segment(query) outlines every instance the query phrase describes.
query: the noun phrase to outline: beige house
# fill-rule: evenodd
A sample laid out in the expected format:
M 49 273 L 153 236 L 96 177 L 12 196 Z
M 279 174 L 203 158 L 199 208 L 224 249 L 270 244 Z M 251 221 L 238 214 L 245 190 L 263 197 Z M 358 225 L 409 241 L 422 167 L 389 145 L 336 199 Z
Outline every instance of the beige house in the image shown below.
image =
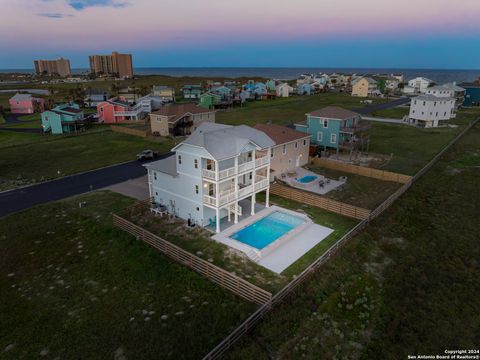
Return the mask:
M 162 101 L 169 102 L 174 102 L 175 100 L 175 89 L 171 87 L 160 85 L 156 86 L 155 84 L 152 88 L 152 95 L 154 96 L 158 96 Z
M 362 77 L 354 82 L 352 86 L 352 96 L 365 97 L 372 96 L 370 95 L 375 95 L 378 90 L 377 89 L 377 83 L 374 79 L 367 77 Z
M 271 151 L 270 168 L 272 173 L 271 179 L 273 180 L 275 176 L 279 176 L 283 173 L 293 169 L 296 167 L 301 167 L 308 163 L 309 158 L 310 134 L 298 131 L 284 126 L 273 124 L 256 124 L 255 129 L 262 131 L 274 141 L 276 145 L 272 147 Z
M 169 136 L 167 135 L 180 136 L 189 135 L 200 126 L 203 122 L 215 122 L 215 112 L 196 105 L 192 103 L 188 103 L 184 104 L 172 104 L 164 106 L 157 111 L 150 113 L 150 121 L 152 134 L 158 136 Z

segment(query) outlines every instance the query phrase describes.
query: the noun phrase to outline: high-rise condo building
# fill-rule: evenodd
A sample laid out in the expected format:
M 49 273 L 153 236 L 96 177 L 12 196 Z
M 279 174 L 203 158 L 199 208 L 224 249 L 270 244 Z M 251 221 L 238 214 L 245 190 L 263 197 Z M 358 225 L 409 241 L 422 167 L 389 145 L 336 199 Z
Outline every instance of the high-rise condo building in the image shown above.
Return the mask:
M 70 62 L 68 59 L 61 58 L 54 60 L 35 60 L 34 65 L 36 74 L 58 75 L 64 77 L 71 76 L 71 71 Z
M 90 55 L 89 57 L 90 67 L 91 73 L 98 75 L 114 75 L 118 76 L 122 78 L 133 78 L 132 54 L 120 54 L 117 52 L 112 52 L 112 55 Z

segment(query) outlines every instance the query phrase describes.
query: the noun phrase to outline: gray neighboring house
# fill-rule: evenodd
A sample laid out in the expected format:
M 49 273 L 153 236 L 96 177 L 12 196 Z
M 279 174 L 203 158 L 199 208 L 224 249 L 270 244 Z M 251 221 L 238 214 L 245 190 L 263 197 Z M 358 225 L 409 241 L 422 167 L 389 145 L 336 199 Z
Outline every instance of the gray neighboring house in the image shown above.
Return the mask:
M 224 218 L 237 224 L 239 216 L 246 211 L 254 215 L 256 194 L 266 190 L 266 202 L 268 207 L 269 198 L 271 149 L 275 142 L 263 132 L 245 125 L 233 126 L 204 122 L 187 139 L 172 149 L 173 154 L 167 158 L 144 165 L 147 169 L 150 195 L 154 200 L 155 204 L 164 206 L 169 213 L 203 227 L 211 226 L 220 232 L 220 220 Z M 245 198 L 251 198 L 251 209 L 243 209 L 238 203 Z
M 87 94 L 84 100 L 85 105 L 89 107 L 96 108 L 99 103 L 106 101 L 109 99 L 109 95 L 106 91 L 98 90 L 94 90 L 88 91 L 87 89 Z

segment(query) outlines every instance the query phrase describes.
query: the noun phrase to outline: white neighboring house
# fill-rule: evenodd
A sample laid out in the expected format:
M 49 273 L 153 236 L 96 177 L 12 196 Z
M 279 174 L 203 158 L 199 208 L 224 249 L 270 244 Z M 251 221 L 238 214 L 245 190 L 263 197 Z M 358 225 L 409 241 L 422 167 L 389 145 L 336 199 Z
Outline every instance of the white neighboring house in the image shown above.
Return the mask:
M 436 127 L 440 125 L 445 125 L 450 119 L 455 117 L 455 98 L 447 97 L 437 97 L 430 95 L 422 95 L 411 99 L 409 118 L 411 123 L 415 124 L 422 127 Z
M 270 161 L 271 147 L 275 145 L 274 141 L 263 132 L 245 125 L 233 126 L 211 123 L 203 123 L 185 140 L 172 149 L 174 153 L 167 158 L 144 165 L 147 169 L 150 195 L 156 204 L 165 206 L 169 213 L 201 226 L 212 226 L 220 233 L 220 220 L 225 217 L 230 221 L 237 222 L 243 211 L 249 211 L 254 215 L 256 194 L 266 190 L 266 206 L 269 207 Z M 242 209 L 238 202 L 251 197 L 251 209 Z
M 414 79 L 408 81 L 408 86 L 405 86 L 403 92 L 406 94 L 411 94 L 422 93 L 422 94 L 426 92 L 428 87 L 432 86 L 435 83 L 431 80 L 423 77 L 418 77 Z
M 441 85 L 434 86 L 427 89 L 426 95 L 430 95 L 443 98 L 447 97 L 456 98 L 456 103 L 455 105 L 457 109 L 462 106 L 465 98 L 466 90 L 461 87 L 456 85 L 456 83 L 449 83 Z
M 276 86 L 276 93 L 277 97 L 289 97 L 292 92 L 293 94 L 294 89 L 287 83 L 281 83 Z

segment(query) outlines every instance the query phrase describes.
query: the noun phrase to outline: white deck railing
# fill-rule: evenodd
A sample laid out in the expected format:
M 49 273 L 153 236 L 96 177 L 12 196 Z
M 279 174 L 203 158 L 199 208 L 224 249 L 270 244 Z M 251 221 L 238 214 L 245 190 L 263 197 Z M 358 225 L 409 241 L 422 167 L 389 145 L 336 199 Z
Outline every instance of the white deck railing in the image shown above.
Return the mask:
M 258 167 L 268 164 L 269 160 L 268 156 L 264 156 L 255 160 L 255 167 Z

